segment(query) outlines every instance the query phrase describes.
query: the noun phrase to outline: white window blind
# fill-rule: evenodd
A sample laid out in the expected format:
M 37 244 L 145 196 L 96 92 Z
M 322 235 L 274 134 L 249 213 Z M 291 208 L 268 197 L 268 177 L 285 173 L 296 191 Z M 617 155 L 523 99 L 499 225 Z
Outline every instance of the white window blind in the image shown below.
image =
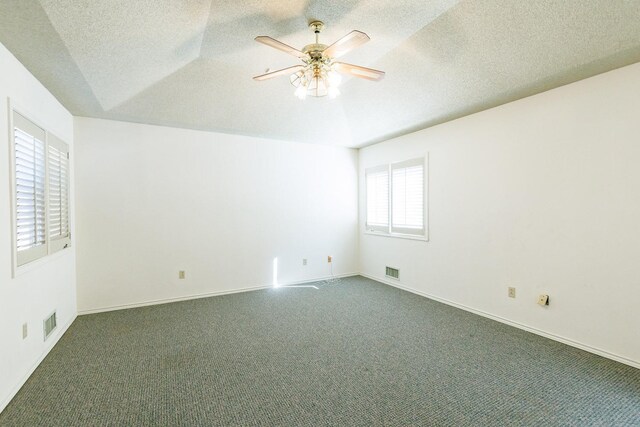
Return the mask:
M 394 233 L 424 235 L 424 180 L 424 159 L 414 159 L 403 162 L 391 164 L 392 178 L 392 223 L 391 232 Z
M 381 231 L 388 232 L 389 222 L 389 173 L 388 166 L 384 166 L 367 169 L 366 174 L 366 229 L 374 231 Z
M 53 135 L 48 134 L 48 182 L 49 236 L 51 253 L 69 246 L 70 241 L 69 218 L 69 150 L 67 145 Z
M 45 131 L 40 128 L 18 113 L 14 113 L 13 118 L 14 129 L 15 201 L 17 265 L 21 265 L 46 255 L 47 253 L 45 205 L 45 180 L 46 176 L 45 155 Z

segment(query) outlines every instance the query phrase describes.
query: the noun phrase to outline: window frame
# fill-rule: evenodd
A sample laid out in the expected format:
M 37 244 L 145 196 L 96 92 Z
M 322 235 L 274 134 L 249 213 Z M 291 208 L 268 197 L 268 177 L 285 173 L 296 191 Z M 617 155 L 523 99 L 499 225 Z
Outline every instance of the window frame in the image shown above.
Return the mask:
M 424 241 L 429 241 L 428 224 L 428 152 L 421 157 L 415 157 L 405 160 L 387 163 L 365 169 L 365 219 L 364 224 L 365 228 L 364 233 L 372 235 Z M 418 232 L 414 229 L 398 227 L 393 226 L 393 170 L 418 165 L 422 165 L 423 169 L 423 228 Z M 369 196 L 367 182 L 367 174 L 374 172 L 383 171 L 387 171 L 388 181 L 388 222 L 387 227 L 373 227 L 368 225 L 368 202 Z
M 12 277 L 17 277 L 23 273 L 50 259 L 57 252 L 65 252 L 60 250 L 71 246 L 72 223 L 71 216 L 71 200 L 72 196 L 71 183 L 72 171 L 70 145 L 54 135 L 41 125 L 41 121 L 33 118 L 37 117 L 8 98 L 8 111 L 9 163 L 10 206 L 12 269 Z M 38 246 L 38 251 L 32 255 L 26 256 L 18 253 L 17 246 L 17 191 L 15 131 L 16 125 L 14 118 L 16 113 L 44 132 L 45 175 L 44 192 L 45 209 L 44 213 L 45 225 L 45 243 Z M 54 137 L 65 145 L 69 154 L 67 183 L 68 189 L 67 205 L 68 215 L 68 242 L 63 243 L 61 249 L 51 245 L 51 240 L 49 234 L 49 211 L 49 158 L 48 153 L 50 137 Z

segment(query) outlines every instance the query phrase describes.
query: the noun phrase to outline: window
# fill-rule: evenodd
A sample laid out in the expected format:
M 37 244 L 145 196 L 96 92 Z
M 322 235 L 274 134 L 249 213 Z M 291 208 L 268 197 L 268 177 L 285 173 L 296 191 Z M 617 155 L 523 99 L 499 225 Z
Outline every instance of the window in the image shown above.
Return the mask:
M 366 176 L 367 196 L 367 228 L 371 230 L 382 231 L 387 231 L 389 224 L 389 210 L 388 206 L 389 198 L 389 175 L 387 166 L 383 166 L 367 170 Z
M 67 145 L 53 135 L 48 135 L 48 190 L 49 226 L 50 252 L 55 252 L 68 246 L 70 242 L 69 215 L 69 150 Z
M 391 165 L 392 181 L 392 224 L 391 231 L 395 233 L 424 235 L 424 159 L 416 159 Z
M 14 113 L 15 173 L 15 200 L 17 264 L 21 265 L 41 257 L 47 254 L 46 240 L 45 195 L 45 178 L 46 174 L 45 159 L 45 131 L 35 125 L 21 115 Z
M 425 188 L 425 157 L 371 168 L 366 170 L 366 227 L 367 231 L 384 233 L 390 235 L 427 237 L 426 229 Z
M 69 245 L 70 241 L 69 210 L 69 150 L 67 145 L 17 112 L 13 112 L 13 150 L 15 235 L 16 266 L 20 266 L 45 256 Z

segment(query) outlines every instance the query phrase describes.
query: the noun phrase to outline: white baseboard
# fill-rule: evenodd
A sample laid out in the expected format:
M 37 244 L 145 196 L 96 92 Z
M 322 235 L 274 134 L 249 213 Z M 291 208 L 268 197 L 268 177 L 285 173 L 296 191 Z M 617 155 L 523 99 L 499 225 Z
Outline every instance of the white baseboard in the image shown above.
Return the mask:
M 523 324 L 495 315 L 443 298 L 405 286 L 396 281 L 386 279 L 363 273 L 360 273 L 361 276 L 425 297 L 490 319 L 539 335 L 583 350 L 633 367 L 640 369 L 640 362 L 585 344 Z
M 24 385 L 29 378 L 57 343 L 75 320 L 78 314 L 75 314 L 70 321 L 65 324 L 58 333 L 52 336 L 45 349 L 36 361 L 22 378 L 14 387 L 10 393 L 0 402 L 0 413 L 2 412 L 19 391 Z
M 133 308 L 177 302 L 210 297 L 258 290 L 272 288 L 274 285 L 261 285 L 249 287 L 239 288 L 230 290 L 216 291 L 170 298 L 144 301 L 135 303 L 125 304 L 98 308 L 79 310 L 77 315 L 85 315 Z M 359 273 L 347 273 L 338 275 L 322 277 L 287 283 L 278 284 L 280 288 L 288 286 L 322 281 L 334 278 L 338 278 L 349 277 L 359 275 Z

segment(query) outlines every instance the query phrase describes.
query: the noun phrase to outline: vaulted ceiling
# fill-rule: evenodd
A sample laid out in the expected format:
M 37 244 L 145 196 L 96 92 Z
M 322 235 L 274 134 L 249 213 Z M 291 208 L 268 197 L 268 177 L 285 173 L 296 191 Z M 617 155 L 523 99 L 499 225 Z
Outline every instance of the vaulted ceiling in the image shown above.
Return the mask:
M 75 115 L 267 137 L 278 139 L 356 147 L 472 113 L 632 63 L 640 61 L 640 0 L 277 0 L 273 1 L 255 0 L 22 0 L 0 2 L 0 41 Z M 355 28 L 369 34 L 371 41 L 341 58 L 348 62 L 386 71 L 386 78 L 378 83 L 353 78 L 344 80 L 339 98 L 308 98 L 302 101 L 295 98 L 287 77 L 261 82 L 253 81 L 251 76 L 297 64 L 298 59 L 253 41 L 257 35 L 269 35 L 299 49 L 314 40 L 307 23 L 318 18 L 327 24 L 320 41 L 329 44 Z

